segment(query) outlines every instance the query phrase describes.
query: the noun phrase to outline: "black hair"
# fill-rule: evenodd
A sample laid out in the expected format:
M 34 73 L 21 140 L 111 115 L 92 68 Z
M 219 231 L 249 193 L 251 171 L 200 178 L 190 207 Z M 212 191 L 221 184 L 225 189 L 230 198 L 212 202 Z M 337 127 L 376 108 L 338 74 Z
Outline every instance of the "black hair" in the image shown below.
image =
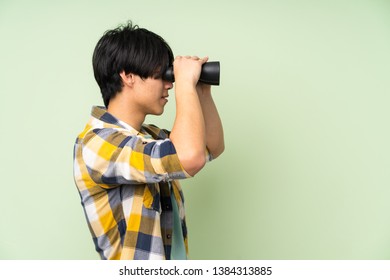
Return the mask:
M 111 98 L 121 91 L 123 84 L 119 74 L 124 70 L 126 74 L 132 73 L 137 75 L 144 79 L 151 77 L 158 79 L 162 77 L 168 67 L 172 65 L 173 61 L 173 52 L 165 40 L 157 34 L 133 24 L 130 20 L 126 25 L 121 25 L 115 29 L 106 31 L 95 47 L 92 60 L 94 73 L 95 78 L 100 88 L 105 106 L 107 107 Z

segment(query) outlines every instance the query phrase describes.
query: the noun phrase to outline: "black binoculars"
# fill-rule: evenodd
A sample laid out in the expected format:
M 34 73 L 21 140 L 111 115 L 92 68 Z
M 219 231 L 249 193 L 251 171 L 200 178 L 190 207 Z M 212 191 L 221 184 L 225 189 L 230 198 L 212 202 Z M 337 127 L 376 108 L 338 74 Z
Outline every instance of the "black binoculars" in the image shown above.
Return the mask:
M 207 62 L 202 65 L 201 73 L 200 76 L 199 81 L 206 84 L 213 85 L 219 85 L 220 81 L 220 62 L 216 61 L 218 62 Z M 174 82 L 175 81 L 174 76 L 173 67 L 169 67 L 165 73 L 163 77 L 163 79 L 170 82 Z

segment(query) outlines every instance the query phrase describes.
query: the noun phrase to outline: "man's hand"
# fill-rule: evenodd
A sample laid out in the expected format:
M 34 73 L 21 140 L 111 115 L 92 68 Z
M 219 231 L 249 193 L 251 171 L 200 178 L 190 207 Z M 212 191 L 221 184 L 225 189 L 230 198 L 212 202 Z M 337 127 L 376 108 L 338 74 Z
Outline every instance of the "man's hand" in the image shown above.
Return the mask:
M 194 87 L 197 85 L 200 76 L 202 65 L 208 61 L 208 57 L 200 58 L 196 56 L 177 56 L 174 61 L 173 65 L 175 80 L 175 84 L 181 84 L 190 85 Z

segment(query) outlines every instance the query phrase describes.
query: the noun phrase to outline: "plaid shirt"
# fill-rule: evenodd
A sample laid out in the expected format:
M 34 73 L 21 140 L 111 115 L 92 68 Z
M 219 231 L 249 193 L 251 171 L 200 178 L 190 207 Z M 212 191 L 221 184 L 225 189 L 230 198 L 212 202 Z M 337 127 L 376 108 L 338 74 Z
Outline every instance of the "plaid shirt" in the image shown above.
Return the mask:
M 74 149 L 74 176 L 90 231 L 97 251 L 102 259 L 170 259 L 173 221 L 172 203 L 170 195 L 172 189 L 178 207 L 186 251 L 188 255 L 188 245 L 183 193 L 177 179 L 184 179 L 190 177 L 181 166 L 173 144 L 169 138 L 169 132 L 152 125 L 143 125 L 140 133 L 110 114 L 102 107 L 93 107 L 91 117 L 83 132 L 77 137 Z M 206 151 L 207 160 L 212 159 Z

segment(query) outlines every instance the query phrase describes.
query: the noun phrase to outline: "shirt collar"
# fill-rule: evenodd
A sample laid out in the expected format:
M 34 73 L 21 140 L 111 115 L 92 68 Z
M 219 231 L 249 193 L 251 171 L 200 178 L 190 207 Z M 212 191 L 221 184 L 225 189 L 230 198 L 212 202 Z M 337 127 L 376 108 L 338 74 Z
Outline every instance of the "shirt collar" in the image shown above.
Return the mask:
M 104 123 L 123 128 L 130 131 L 135 134 L 138 135 L 142 135 L 146 137 L 149 136 L 147 132 L 141 126 L 141 132 L 133 128 L 133 127 L 126 123 L 118 119 L 114 116 L 108 112 L 106 108 L 102 106 L 93 106 L 92 109 L 91 113 L 92 117 L 93 117 L 99 120 Z

